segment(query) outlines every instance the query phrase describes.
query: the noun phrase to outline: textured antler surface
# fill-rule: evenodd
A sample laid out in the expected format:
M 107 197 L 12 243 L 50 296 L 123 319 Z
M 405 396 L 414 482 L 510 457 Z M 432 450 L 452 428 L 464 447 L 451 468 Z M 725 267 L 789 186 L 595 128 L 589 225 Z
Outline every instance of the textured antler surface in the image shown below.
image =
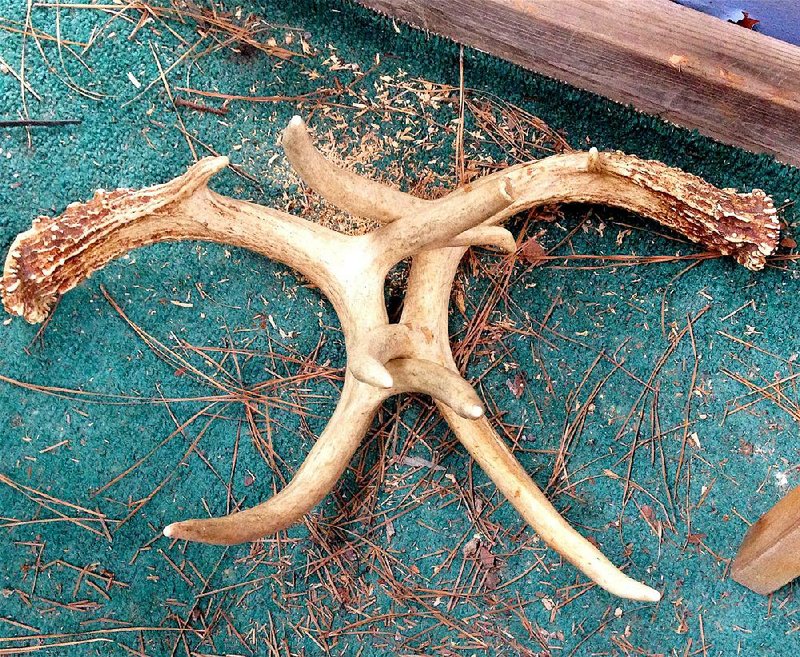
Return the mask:
M 293 267 L 310 279 L 330 299 L 340 319 L 346 342 L 347 366 L 342 396 L 332 417 L 292 481 L 274 497 L 253 508 L 221 518 L 181 521 L 164 528 L 166 536 L 217 544 L 231 544 L 260 538 L 297 522 L 331 491 L 364 437 L 380 404 L 390 395 L 415 391 L 432 397 L 463 446 L 544 541 L 606 590 L 625 598 L 652 601 L 660 599 L 659 592 L 626 576 L 557 512 L 484 417 L 480 399 L 456 367 L 450 349 L 447 318 L 450 293 L 458 264 L 470 245 L 490 245 L 512 253 L 516 247 L 514 237 L 498 223 L 523 210 L 557 202 L 591 202 L 624 208 L 651 218 L 710 249 L 729 255 L 750 269 L 759 270 L 778 245 L 780 226 L 770 198 L 758 189 L 746 195 L 720 189 L 679 170 L 619 153 L 571 153 L 513 167 L 468 184 L 435 201 L 419 199 L 330 164 L 314 147 L 302 120 L 296 116 L 284 132 L 283 145 L 291 164 L 307 184 L 338 207 L 384 225 L 362 236 L 345 236 L 283 212 L 221 196 L 207 189 L 208 179 L 228 163 L 226 158 L 206 158 L 170 183 L 138 191 L 99 192 L 86 204 L 73 204 L 58 218 L 39 217 L 11 246 L 0 287 L 6 309 L 32 322 L 43 321 L 57 299 L 105 264 L 133 248 L 166 240 L 199 239 L 244 247 Z M 398 323 L 389 323 L 384 300 L 384 280 L 391 267 L 408 256 L 412 259 L 403 313 Z

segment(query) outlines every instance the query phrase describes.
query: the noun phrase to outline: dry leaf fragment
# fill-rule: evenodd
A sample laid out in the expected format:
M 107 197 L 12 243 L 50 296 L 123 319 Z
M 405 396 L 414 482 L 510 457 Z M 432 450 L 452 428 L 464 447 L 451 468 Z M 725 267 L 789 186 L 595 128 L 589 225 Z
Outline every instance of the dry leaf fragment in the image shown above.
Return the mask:
M 462 549 L 462 553 L 465 558 L 474 558 L 478 552 L 481 543 L 479 537 L 475 536 L 466 543 Z
M 483 581 L 483 588 L 488 591 L 492 591 L 497 588 L 501 581 L 499 572 L 495 568 L 487 573 Z
M 496 558 L 487 547 L 481 545 L 478 552 L 478 556 L 480 564 L 482 568 L 488 570 L 494 568 L 496 564 Z
M 531 238 L 524 242 L 519 252 L 520 257 L 527 262 L 534 265 L 538 264 L 543 261 L 546 251 L 535 239 Z
M 662 535 L 662 523 L 657 520 L 655 511 L 650 505 L 644 505 L 640 508 L 640 512 L 643 518 L 655 535 L 660 538 Z
M 513 396 L 518 399 L 522 396 L 525 386 L 525 378 L 521 371 L 518 371 L 512 379 L 508 379 L 506 383 Z

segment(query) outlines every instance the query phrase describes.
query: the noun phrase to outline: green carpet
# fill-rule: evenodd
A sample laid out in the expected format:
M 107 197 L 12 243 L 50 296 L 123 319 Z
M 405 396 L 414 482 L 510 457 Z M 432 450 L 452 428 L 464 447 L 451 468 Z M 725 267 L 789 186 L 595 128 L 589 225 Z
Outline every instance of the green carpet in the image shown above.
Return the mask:
M 565 258 L 532 267 L 520 259 L 510 274 L 510 293 L 490 314 L 466 368 L 518 456 L 566 517 L 629 573 L 664 592 L 658 606 L 620 601 L 594 586 L 543 546 L 420 399 L 390 400 L 340 485 L 306 522 L 262 543 L 225 548 L 170 543 L 159 531 L 168 522 L 255 504 L 272 494 L 298 467 L 335 404 L 344 357 L 341 333 L 331 307 L 291 272 L 250 253 L 201 243 L 157 245 L 123 257 L 65 296 L 43 334 L 18 319 L 0 324 L 0 506 L 0 655 L 24 646 L 57 655 L 797 655 L 800 619 L 794 584 L 765 599 L 730 581 L 726 568 L 748 526 L 799 481 L 796 368 L 797 267 L 784 258 L 756 275 L 725 259 L 621 263 L 570 258 L 574 254 L 692 255 L 698 250 L 633 215 L 577 206 L 548 214 L 548 222 L 513 222 Z M 193 162 L 179 116 L 199 156 L 223 152 L 260 184 L 227 170 L 212 183 L 216 190 L 311 216 L 333 213 L 298 185 L 276 143 L 280 131 L 294 113 L 305 115 L 323 149 L 404 188 L 431 191 L 454 183 L 459 47 L 338 1 L 228 4 L 234 22 L 257 16 L 258 41 L 297 53 L 287 60 L 232 40 L 206 22 L 160 17 L 136 28 L 142 12 L 44 6 L 0 0 L 0 57 L 18 75 L 24 60 L 27 113 L 37 119 L 83 118 L 79 126 L 0 130 L 0 257 L 37 214 L 55 214 L 99 188 L 138 187 L 168 180 Z M 621 150 L 684 168 L 722 187 L 763 188 L 781 205 L 800 196 L 800 173 L 469 50 L 463 52 L 463 77 L 472 97 L 524 109 L 561 133 L 573 147 Z M 507 274 L 501 259 L 483 252 L 468 260 L 461 277 L 465 314 L 454 304 L 452 335 L 461 342 L 490 290 Z M 157 57 L 174 96 L 218 107 L 222 100 L 181 91 L 180 87 L 248 96 L 314 96 L 260 103 L 232 101 L 225 116 L 174 107 L 158 74 Z M 465 139 L 468 168 L 509 161 L 510 145 L 497 142 L 469 111 Z M 6 119 L 23 116 L 22 84 L 6 70 L 0 77 L 0 115 Z M 263 402 L 250 409 L 213 400 L 231 388 L 262 384 Z M 12 381 L 108 395 L 102 398 L 25 388 Z M 103 288 L 127 317 L 161 345 L 142 339 L 105 298 Z M 782 213 L 791 233 L 799 214 L 791 203 Z M 478 534 L 482 548 L 475 559 L 463 548 Z M 519 399 L 510 391 L 519 372 L 526 382 Z M 547 148 L 530 147 L 524 157 L 544 157 Z M 19 33 L 29 19 L 38 40 Z M 568 456 L 553 476 L 562 443 Z M 403 283 L 399 270 L 388 293 Z

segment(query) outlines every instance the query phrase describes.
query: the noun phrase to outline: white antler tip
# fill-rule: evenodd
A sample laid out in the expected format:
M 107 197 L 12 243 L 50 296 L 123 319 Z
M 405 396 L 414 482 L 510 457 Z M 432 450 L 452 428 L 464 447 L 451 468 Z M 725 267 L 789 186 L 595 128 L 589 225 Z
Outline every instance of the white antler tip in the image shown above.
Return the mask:
M 469 406 L 465 409 L 466 411 L 466 416 L 471 419 L 476 420 L 482 417 L 484 413 L 484 410 L 482 406 L 476 404 L 476 405 Z
M 602 167 L 601 159 L 599 151 L 596 147 L 591 147 L 588 153 L 587 162 L 587 171 L 591 173 L 601 173 Z
M 389 389 L 394 387 L 394 378 L 383 363 L 371 356 L 361 353 L 350 355 L 350 368 L 355 378 L 362 382 L 377 388 Z
M 647 587 L 648 589 L 646 596 L 645 601 L 650 602 L 658 602 L 662 599 L 662 594 L 658 591 L 654 589 Z
M 624 591 L 612 591 L 617 595 L 624 598 L 646 602 L 659 602 L 663 595 L 658 591 L 644 584 L 634 581 L 626 587 Z

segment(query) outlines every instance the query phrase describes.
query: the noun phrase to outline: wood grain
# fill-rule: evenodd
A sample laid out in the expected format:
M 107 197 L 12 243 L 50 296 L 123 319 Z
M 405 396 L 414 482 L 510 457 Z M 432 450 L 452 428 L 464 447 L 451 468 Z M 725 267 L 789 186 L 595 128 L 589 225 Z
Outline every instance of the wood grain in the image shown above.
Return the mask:
M 800 165 L 800 48 L 664 0 L 638 0 L 629 3 L 612 0 L 355 0 L 361 4 L 412 25 L 433 32 L 539 72 L 701 132 L 720 141 L 758 152 L 765 152 L 788 164 Z
M 744 539 L 731 568 L 731 575 L 734 580 L 756 592 L 765 595 L 774 592 L 800 575 L 800 486 L 791 491 L 778 503 L 751 526 Z

